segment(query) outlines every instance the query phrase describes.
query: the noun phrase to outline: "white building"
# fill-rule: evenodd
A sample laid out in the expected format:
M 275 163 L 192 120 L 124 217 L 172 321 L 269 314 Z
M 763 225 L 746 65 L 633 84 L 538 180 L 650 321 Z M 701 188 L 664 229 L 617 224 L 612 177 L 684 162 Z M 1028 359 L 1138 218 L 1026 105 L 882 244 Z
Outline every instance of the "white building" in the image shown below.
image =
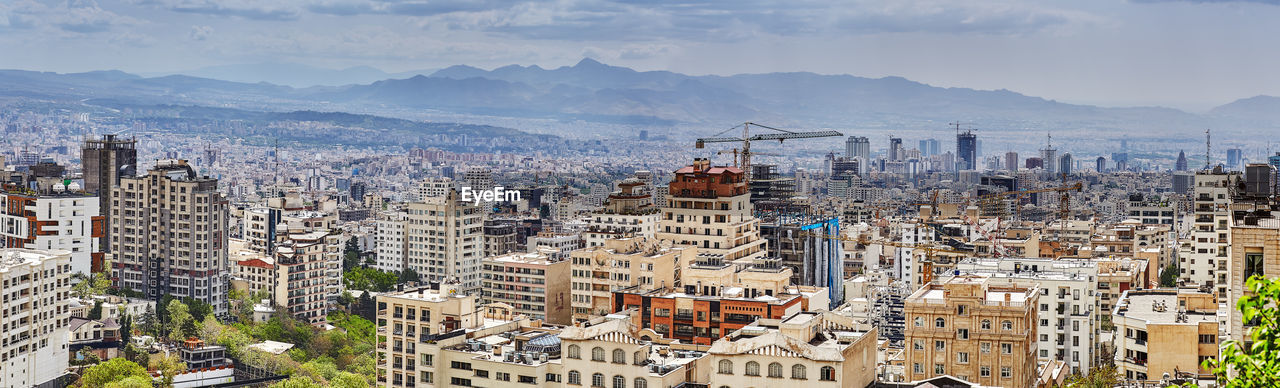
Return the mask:
M 412 201 L 417 202 L 424 201 L 426 198 L 447 196 L 449 191 L 456 189 L 455 183 L 451 178 L 443 177 L 437 178 L 428 178 L 423 181 L 416 187 Z
M 385 211 L 378 214 L 376 224 L 375 253 L 376 257 L 375 268 L 382 271 L 402 271 L 406 260 L 406 242 L 405 232 L 408 224 L 408 213 L 404 211 Z
M 30 387 L 47 383 L 65 373 L 69 358 L 68 342 L 70 338 L 68 328 L 71 317 L 67 299 L 70 293 L 71 255 L 66 251 L 45 251 L 10 248 L 0 250 L 0 293 L 5 296 L 0 306 L 0 342 L 0 387 Z
M 1209 171 L 1196 172 L 1192 200 L 1194 201 L 1191 249 L 1188 255 L 1179 255 L 1179 279 L 1187 281 L 1187 285 L 1210 286 L 1221 302 L 1226 300 L 1228 279 L 1227 267 L 1231 235 L 1230 231 L 1231 221 L 1231 205 L 1235 183 L 1241 179 L 1239 172 L 1225 172 L 1220 169 Z
M 100 215 L 98 197 L 68 191 L 44 195 L 31 195 L 16 193 L 0 193 L 0 247 L 52 250 L 64 250 L 70 252 L 73 273 L 90 274 L 94 268 L 101 271 L 102 259 L 102 238 L 105 234 L 105 218 Z

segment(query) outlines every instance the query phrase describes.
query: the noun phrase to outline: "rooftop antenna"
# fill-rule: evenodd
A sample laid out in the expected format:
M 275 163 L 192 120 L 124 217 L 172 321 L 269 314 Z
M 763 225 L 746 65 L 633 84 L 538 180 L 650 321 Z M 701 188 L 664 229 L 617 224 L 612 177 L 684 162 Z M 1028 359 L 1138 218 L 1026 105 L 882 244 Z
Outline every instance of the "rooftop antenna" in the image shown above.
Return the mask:
M 1206 160 L 1205 169 L 1207 170 L 1211 168 L 1210 164 L 1211 140 L 1211 136 L 1210 129 L 1206 129 L 1205 134 L 1206 132 L 1206 152 L 1205 156 Z

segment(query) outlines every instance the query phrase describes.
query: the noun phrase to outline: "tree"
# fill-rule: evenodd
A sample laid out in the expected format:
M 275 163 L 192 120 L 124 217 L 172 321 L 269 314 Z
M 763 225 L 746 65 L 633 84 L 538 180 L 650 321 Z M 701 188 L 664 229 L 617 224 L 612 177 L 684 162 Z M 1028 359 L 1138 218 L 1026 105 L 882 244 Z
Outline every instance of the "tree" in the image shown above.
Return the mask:
M 212 314 L 212 307 L 208 303 L 189 297 L 183 297 L 182 302 L 188 306 L 188 310 L 195 322 L 203 322 L 206 316 Z
M 268 388 L 322 388 L 322 385 L 311 378 L 306 376 L 296 375 L 284 380 L 273 384 Z
M 154 306 L 148 304 L 143 314 L 139 318 L 139 329 L 143 334 L 150 335 L 157 335 L 156 331 L 158 330 L 158 318 Z
M 348 290 L 344 290 L 340 296 L 338 302 L 340 306 L 344 309 L 348 310 L 351 308 L 351 304 L 355 301 L 355 297 Z
M 400 277 L 400 282 L 418 282 L 420 277 L 417 272 L 410 268 L 406 268 L 401 272 Z
M 1090 370 L 1088 374 L 1075 374 L 1069 377 L 1066 381 L 1066 386 L 1074 388 L 1112 388 L 1120 385 L 1120 375 L 1114 366 L 1099 366 Z
M 361 253 L 359 249 L 357 239 L 353 237 L 348 239 L 344 247 L 343 268 L 344 271 L 350 270 L 360 265 Z
M 1202 367 L 1212 370 L 1221 386 L 1249 388 L 1274 387 L 1280 386 L 1280 280 L 1267 278 L 1257 275 L 1246 281 L 1247 293 L 1237 303 L 1237 309 L 1242 313 L 1241 317 L 1246 327 L 1247 340 L 1243 344 L 1235 340 L 1228 340 L 1222 344 L 1219 358 L 1205 360 Z
M 153 379 L 149 376 L 145 377 L 139 376 L 132 376 L 106 384 L 105 388 L 153 388 Z
M 137 376 L 150 380 L 151 376 L 143 366 L 123 358 L 114 358 L 86 369 L 79 381 L 79 387 L 102 387 L 106 386 L 110 383 L 126 379 Z
M 96 273 L 87 277 L 77 273 L 72 279 L 77 281 L 72 290 L 76 296 L 83 299 L 95 295 L 104 295 L 111 286 L 111 280 L 107 277 L 105 273 Z
M 185 364 L 181 360 L 175 353 L 168 356 L 150 358 L 150 369 L 156 370 L 161 373 L 161 378 L 160 387 L 173 387 L 174 376 L 183 372 L 187 369 Z
M 193 318 L 190 313 L 187 305 L 178 300 L 174 299 L 169 302 L 166 309 L 167 320 L 165 326 L 169 339 L 174 342 L 182 342 L 188 337 L 184 331 L 188 324 L 192 322 Z
M 102 319 L 103 302 L 100 300 L 96 300 L 93 307 L 89 310 L 88 315 L 88 319 L 94 320 L 98 320 Z
M 132 338 L 133 322 L 132 316 L 126 313 L 122 313 L 119 320 L 120 330 L 119 329 L 120 337 L 120 342 L 123 346 L 129 344 Z
M 365 388 L 373 385 L 373 382 L 369 379 L 363 376 L 349 372 L 339 372 L 334 378 L 329 381 L 331 387 L 342 388 Z
M 140 365 L 150 365 L 150 355 L 146 350 L 142 349 L 131 343 L 125 344 L 124 352 L 125 358 Z
M 1161 287 L 1177 287 L 1178 270 L 1176 264 L 1172 263 L 1164 268 L 1159 277 L 1159 282 Z

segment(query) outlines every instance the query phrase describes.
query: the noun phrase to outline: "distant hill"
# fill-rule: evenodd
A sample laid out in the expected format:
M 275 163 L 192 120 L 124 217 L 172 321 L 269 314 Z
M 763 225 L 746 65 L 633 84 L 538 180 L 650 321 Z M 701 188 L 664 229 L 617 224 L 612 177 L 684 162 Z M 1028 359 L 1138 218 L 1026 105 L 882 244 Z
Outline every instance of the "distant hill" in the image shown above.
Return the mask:
M 1211 115 L 1235 118 L 1245 120 L 1271 122 L 1273 123 L 1280 122 L 1280 97 L 1262 95 L 1237 100 L 1214 108 L 1209 112 Z
M 240 64 L 205 67 L 187 71 L 181 71 L 173 73 L 188 76 L 244 83 L 257 83 L 262 82 L 299 88 L 315 86 L 337 86 L 359 84 L 366 84 L 386 79 L 407 78 L 417 75 L 431 74 L 434 70 L 425 70 L 396 73 L 390 73 L 368 66 L 360 66 L 341 69 L 331 69 L 293 63 L 260 63 L 256 64 Z

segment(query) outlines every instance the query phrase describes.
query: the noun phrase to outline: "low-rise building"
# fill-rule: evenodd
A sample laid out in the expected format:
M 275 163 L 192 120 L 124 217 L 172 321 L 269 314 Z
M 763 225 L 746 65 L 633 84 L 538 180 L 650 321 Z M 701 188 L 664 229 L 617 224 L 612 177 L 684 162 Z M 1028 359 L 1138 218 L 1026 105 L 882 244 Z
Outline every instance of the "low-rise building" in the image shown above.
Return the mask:
M 1112 315 L 1115 326 L 1115 365 L 1124 378 L 1134 380 L 1160 380 L 1165 373 L 1183 372 L 1205 374 L 1210 372 L 1200 367 L 1204 360 L 1217 357 L 1219 328 L 1216 297 L 1212 294 L 1199 292 L 1189 289 L 1154 289 L 1150 290 L 1132 290 L 1124 292 Z
M 485 304 L 494 303 L 504 303 L 511 306 L 517 314 L 523 314 L 532 319 L 541 320 L 553 324 L 571 324 L 572 311 L 570 305 L 570 264 L 568 260 L 554 258 L 544 251 L 533 253 L 517 253 L 485 258 L 482 262 L 482 300 Z
M 625 239 L 606 240 L 603 245 L 576 250 L 570 253 L 571 271 L 571 304 L 573 308 L 573 321 L 580 322 L 598 316 L 604 316 L 615 311 L 612 301 L 613 291 L 636 286 L 651 287 L 673 287 L 679 284 L 683 271 L 693 262 L 697 254 L 697 248 L 686 246 L 676 246 L 669 242 L 648 238 L 638 237 Z
M 780 319 L 761 319 L 714 342 L 708 352 L 708 365 L 715 370 L 710 373 L 707 387 L 766 387 L 796 385 L 808 387 L 866 387 L 875 380 L 877 368 L 877 334 L 874 328 L 868 332 L 855 330 L 853 319 L 828 312 L 802 312 Z

